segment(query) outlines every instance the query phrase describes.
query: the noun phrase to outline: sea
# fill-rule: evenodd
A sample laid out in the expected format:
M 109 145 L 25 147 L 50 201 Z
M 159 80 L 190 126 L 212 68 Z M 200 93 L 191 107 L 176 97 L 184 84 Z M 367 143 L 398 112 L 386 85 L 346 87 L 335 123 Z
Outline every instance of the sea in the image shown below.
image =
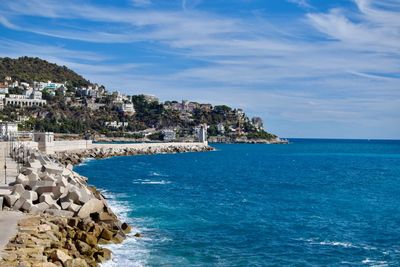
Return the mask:
M 131 156 L 123 156 L 97 160 L 88 160 L 74 169 L 89 179 L 89 183 L 102 190 L 116 213 L 133 226 L 134 230 L 123 244 L 106 246 L 113 251 L 113 259 L 103 266 L 400 266 L 400 141 L 378 140 L 339 140 L 291 139 L 289 145 L 241 144 L 210 144 L 217 149 L 211 152 Z M 137 232 L 141 234 L 140 239 L 133 236 Z

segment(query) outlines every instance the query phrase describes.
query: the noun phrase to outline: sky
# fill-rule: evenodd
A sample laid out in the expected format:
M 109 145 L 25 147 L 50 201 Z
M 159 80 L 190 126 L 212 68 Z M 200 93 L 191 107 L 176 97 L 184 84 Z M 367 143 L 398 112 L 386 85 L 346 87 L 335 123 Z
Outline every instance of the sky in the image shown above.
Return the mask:
M 262 116 L 267 130 L 284 137 L 356 138 L 379 139 L 400 139 L 400 0 L 155 0 L 71 1 L 28 0 L 1 0 L 0 5 L 0 56 L 14 57 L 25 56 L 36 56 L 58 64 L 65 65 L 92 81 L 106 86 L 108 90 L 116 90 L 129 94 L 154 94 L 162 100 L 187 100 L 216 104 L 224 104 L 244 109 L 248 116 Z

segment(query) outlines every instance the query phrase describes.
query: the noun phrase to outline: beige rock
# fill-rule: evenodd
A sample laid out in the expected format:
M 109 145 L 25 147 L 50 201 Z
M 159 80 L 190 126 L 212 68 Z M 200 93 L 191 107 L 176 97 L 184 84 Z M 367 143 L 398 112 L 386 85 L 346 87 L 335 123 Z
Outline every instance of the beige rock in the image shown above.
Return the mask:
M 102 201 L 95 198 L 92 198 L 82 206 L 78 213 L 78 217 L 83 218 L 89 217 L 91 213 L 101 212 L 103 210 L 104 206 L 103 202 Z
M 54 261 L 59 261 L 65 265 L 67 261 L 68 260 L 73 258 L 63 251 L 59 249 L 58 249 L 54 251 L 53 252 L 50 256 L 54 263 Z

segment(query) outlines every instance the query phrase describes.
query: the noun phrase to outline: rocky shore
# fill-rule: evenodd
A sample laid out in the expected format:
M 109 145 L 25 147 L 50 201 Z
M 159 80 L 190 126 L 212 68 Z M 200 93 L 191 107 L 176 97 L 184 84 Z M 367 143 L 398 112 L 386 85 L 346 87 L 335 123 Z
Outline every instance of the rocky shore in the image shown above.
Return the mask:
M 23 166 L 9 193 L 0 197 L 0 209 L 7 210 L 21 211 L 28 214 L 28 218 L 19 222 L 17 235 L 6 245 L 5 251 L 0 258 L 0 266 L 61 266 L 65 267 L 96 266 L 105 261 L 110 259 L 112 252 L 100 245 L 105 244 L 122 242 L 131 230 L 129 225 L 120 221 L 110 208 L 101 193 L 95 188 L 87 184 L 87 178 L 73 171 L 73 165 L 81 163 L 85 158 L 104 158 L 113 156 L 170 153 L 194 152 L 209 151 L 214 149 L 206 145 L 180 145 L 151 146 L 130 148 L 109 146 L 100 148 L 92 148 L 85 150 L 57 153 L 50 156 L 36 150 L 20 148 L 14 152 L 14 156 Z M 131 233 L 134 237 L 139 238 L 141 233 Z
M 199 152 L 210 151 L 215 150 L 211 147 L 206 145 L 184 145 L 186 146 L 173 145 L 160 147 L 160 146 L 155 145 L 144 148 L 131 148 L 127 147 L 121 148 L 93 148 L 85 150 L 74 151 L 64 152 L 59 152 L 52 156 L 53 158 L 66 165 L 69 164 L 75 165 L 81 163 L 85 159 L 89 158 L 93 158 L 98 159 L 111 157 L 116 156 L 139 155 L 159 154 L 166 153 L 174 153 L 195 152 Z
M 18 233 L 7 245 L 5 251 L 0 259 L 0 266 L 97 266 L 102 262 L 111 258 L 111 252 L 100 246 L 101 244 L 116 243 L 121 243 L 132 228 L 128 225 L 120 221 L 110 208 L 102 195 L 96 188 L 88 186 L 86 178 L 73 171 L 71 164 L 65 166 L 59 162 L 37 151 L 31 150 L 27 152 L 22 149 L 14 153 L 24 153 L 23 157 L 17 157 L 25 164 L 11 188 L 10 193 L 0 196 L 1 209 L 20 211 L 30 214 L 28 218 L 19 222 Z

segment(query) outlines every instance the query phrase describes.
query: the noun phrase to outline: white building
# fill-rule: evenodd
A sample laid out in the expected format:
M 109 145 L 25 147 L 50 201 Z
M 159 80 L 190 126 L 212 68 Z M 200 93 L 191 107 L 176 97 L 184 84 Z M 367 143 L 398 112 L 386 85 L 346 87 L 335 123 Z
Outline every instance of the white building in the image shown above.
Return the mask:
M 219 133 L 224 134 L 225 132 L 225 127 L 223 123 L 218 123 L 217 125 L 217 129 Z
M 166 130 L 162 130 L 163 138 L 163 140 L 168 142 L 172 141 L 176 139 L 176 134 L 174 130 L 170 129 L 164 129 Z
M 129 115 L 134 115 L 135 113 L 135 111 L 133 103 L 127 102 L 128 103 L 120 102 L 116 102 L 115 104 L 120 112 L 124 112 L 122 113 Z
M 105 126 L 113 128 L 119 128 L 126 127 L 130 124 L 128 122 L 124 122 L 110 121 L 112 122 L 107 122 L 103 123 L 105 124 Z
M 47 82 L 43 82 L 35 83 L 35 84 L 40 91 L 45 90 L 55 91 L 57 89 L 65 85 L 62 83 L 56 83 L 49 81 Z
M 47 100 L 37 99 L 31 99 L 21 98 L 23 99 L 15 98 L 5 98 L 5 100 L 4 104 L 7 106 L 26 107 L 41 106 L 45 106 L 47 102 L 45 101 Z
M 14 122 L 2 122 L 4 123 L 0 123 L 0 137 L 4 138 L 8 138 L 7 139 L 11 136 L 16 136 L 18 133 L 18 124 Z

